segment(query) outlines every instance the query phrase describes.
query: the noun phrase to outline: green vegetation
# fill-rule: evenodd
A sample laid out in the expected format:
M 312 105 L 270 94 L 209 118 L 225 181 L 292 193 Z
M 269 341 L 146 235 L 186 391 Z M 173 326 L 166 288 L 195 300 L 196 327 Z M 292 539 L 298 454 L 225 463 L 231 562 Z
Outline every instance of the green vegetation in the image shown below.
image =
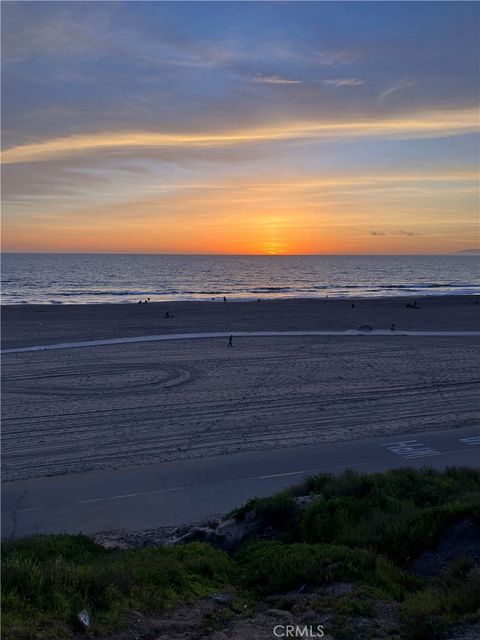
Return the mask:
M 268 498 L 252 500 L 232 514 L 240 520 L 249 512 L 254 512 L 268 524 L 283 533 L 282 539 L 286 542 L 305 542 L 311 544 L 331 544 L 368 549 L 385 556 L 401 566 L 435 543 L 440 532 L 448 525 L 466 516 L 480 517 L 480 474 L 472 469 L 452 468 L 440 473 L 430 469 L 419 470 L 401 469 L 367 475 L 348 470 L 338 478 L 326 473 L 310 477 L 303 484 Z M 297 507 L 296 497 L 310 494 L 314 499 L 302 511 Z
M 480 514 L 480 475 L 475 471 L 454 469 L 441 474 L 432 470 L 399 470 L 367 476 L 348 471 L 337 480 L 323 476 L 320 480 L 313 478 L 307 482 L 307 486 L 320 487 L 322 498 L 309 505 L 303 513 L 300 528 L 301 539 L 310 543 L 332 543 L 355 547 L 366 548 L 386 556 L 399 565 L 404 565 L 423 550 L 434 544 L 439 534 L 446 526 L 464 517 Z
M 427 580 L 416 577 L 408 572 L 409 561 L 436 543 L 446 527 L 466 517 L 480 521 L 480 472 L 468 469 L 449 469 L 444 472 L 402 469 L 367 476 L 349 471 L 338 477 L 324 474 L 308 478 L 303 484 L 269 498 L 252 500 L 233 514 L 238 521 L 254 520 L 273 540 L 250 539 L 231 556 L 206 544 L 195 543 L 172 547 L 153 547 L 123 551 L 107 551 L 84 536 L 40 536 L 3 544 L 3 636 L 6 640 L 34 638 L 69 639 L 78 628 L 77 613 L 84 608 L 90 613 L 93 633 L 107 632 L 126 624 L 129 611 L 160 611 L 225 589 L 235 591 L 238 597 L 258 602 L 267 595 L 337 582 L 353 583 L 362 599 L 340 598 L 334 607 L 339 636 L 347 634 L 355 617 L 373 618 L 375 601 L 394 603 L 402 626 L 402 637 L 413 640 L 438 638 L 450 625 L 480 620 L 480 576 L 469 558 L 456 559 L 438 578 Z
M 301 512 L 295 500 L 293 489 L 281 492 L 270 497 L 261 499 L 255 498 L 249 501 L 231 514 L 239 521 L 243 520 L 248 514 L 254 514 L 260 518 L 265 527 L 273 527 L 279 531 L 286 532 L 291 531 L 298 524 Z
M 160 611 L 186 601 L 212 593 L 233 580 L 233 562 L 226 554 L 207 545 L 197 543 L 175 547 L 154 547 L 124 551 L 106 551 L 84 536 L 42 536 L 4 545 L 2 566 L 3 638 L 31 638 L 34 632 L 45 629 L 45 638 L 70 638 L 77 624 L 76 614 L 84 608 L 90 611 L 96 630 L 114 629 L 125 623 L 127 613 L 132 610 L 153 610 Z
M 409 637 L 413 640 L 422 640 L 427 637 L 433 640 L 440 637 L 442 632 L 457 621 L 462 620 L 474 622 L 480 620 L 480 573 L 473 569 L 473 563 L 467 558 L 460 558 L 448 566 L 441 577 L 417 592 L 408 594 L 401 606 L 401 614 L 409 630 Z
M 374 613 L 371 604 L 363 600 L 351 599 L 340 599 L 338 603 L 336 608 L 339 615 L 346 616 L 357 616 L 369 618 L 373 617 Z
M 271 542 L 257 542 L 249 545 L 239 557 L 240 565 L 243 571 L 243 584 L 261 595 L 300 588 L 304 583 L 323 584 L 336 581 L 352 581 L 376 587 L 389 597 L 400 598 L 407 593 L 407 590 L 415 585 L 415 580 L 406 575 L 387 560 L 369 551 L 339 546 L 298 543 L 286 544 L 275 541 Z

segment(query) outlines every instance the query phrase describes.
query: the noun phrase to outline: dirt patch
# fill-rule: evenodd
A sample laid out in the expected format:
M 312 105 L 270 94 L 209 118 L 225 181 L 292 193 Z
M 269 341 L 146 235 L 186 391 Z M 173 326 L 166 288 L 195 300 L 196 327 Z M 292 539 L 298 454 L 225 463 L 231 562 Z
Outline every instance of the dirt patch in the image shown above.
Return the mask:
M 480 523 L 476 522 L 472 518 L 467 518 L 456 523 L 444 531 L 436 547 L 423 553 L 409 565 L 409 570 L 413 573 L 424 578 L 432 578 L 440 575 L 449 564 L 457 558 L 468 557 L 474 561 L 475 565 L 480 566 Z

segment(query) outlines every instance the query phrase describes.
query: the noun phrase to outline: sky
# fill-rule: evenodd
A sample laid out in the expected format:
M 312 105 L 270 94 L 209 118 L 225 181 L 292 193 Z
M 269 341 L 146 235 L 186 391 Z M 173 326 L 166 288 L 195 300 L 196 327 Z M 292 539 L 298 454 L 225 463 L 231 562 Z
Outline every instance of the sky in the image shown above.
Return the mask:
M 2 1 L 2 147 L 3 247 L 5 251 L 58 252 L 297 254 L 448 254 L 478 247 L 478 193 L 479 3 L 465 2 L 14 2 Z

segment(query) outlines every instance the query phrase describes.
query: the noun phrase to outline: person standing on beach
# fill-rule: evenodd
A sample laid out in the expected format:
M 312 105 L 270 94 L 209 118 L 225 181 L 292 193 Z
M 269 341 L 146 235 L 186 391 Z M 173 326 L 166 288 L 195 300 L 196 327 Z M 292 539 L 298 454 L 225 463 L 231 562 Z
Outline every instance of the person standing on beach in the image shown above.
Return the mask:
M 229 336 L 228 347 L 232 348 L 233 346 L 233 335 L 231 335 Z

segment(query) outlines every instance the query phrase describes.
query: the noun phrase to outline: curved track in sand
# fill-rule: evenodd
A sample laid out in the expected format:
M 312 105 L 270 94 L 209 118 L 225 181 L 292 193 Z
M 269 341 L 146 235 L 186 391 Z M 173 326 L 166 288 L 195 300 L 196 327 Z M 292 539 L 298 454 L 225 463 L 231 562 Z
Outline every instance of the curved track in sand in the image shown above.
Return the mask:
M 374 332 L 352 339 L 352 332 L 235 332 L 234 349 L 227 348 L 226 332 L 211 334 L 186 334 L 196 339 L 185 339 L 185 334 L 54 345 L 44 349 L 27 348 L 4 355 L 3 380 L 3 473 L 6 480 L 125 467 L 251 451 L 262 451 L 302 445 L 478 426 L 478 382 L 480 378 L 480 332 Z

